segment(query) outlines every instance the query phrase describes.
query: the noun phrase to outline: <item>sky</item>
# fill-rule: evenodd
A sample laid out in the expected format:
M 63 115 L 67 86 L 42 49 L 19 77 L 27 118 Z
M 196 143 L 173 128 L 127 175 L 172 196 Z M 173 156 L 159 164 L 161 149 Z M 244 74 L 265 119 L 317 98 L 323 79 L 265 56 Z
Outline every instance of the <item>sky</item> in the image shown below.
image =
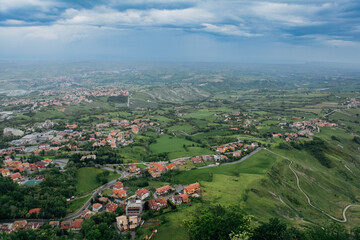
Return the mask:
M 360 0 L 354 0 L 221 0 L 106 0 L 0 0 L 0 60 L 111 60 L 134 61 L 177 61 L 270 63 L 323 62 L 360 63 Z

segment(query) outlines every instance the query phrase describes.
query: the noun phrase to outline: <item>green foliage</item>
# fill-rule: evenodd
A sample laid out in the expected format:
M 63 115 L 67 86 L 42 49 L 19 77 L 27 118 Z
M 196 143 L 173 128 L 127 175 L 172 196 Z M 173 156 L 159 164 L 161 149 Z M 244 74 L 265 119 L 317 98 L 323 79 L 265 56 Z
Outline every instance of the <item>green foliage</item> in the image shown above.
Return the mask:
M 205 209 L 202 209 L 190 219 L 184 221 L 184 225 L 191 239 L 202 240 L 217 240 L 230 239 L 229 235 L 233 232 L 242 233 L 250 231 L 250 217 L 245 216 L 241 213 L 240 209 L 234 206 L 228 207 L 224 207 L 220 205 L 216 205 Z
M 59 228 L 51 228 L 49 225 L 45 224 L 40 229 L 36 230 L 31 229 L 25 230 L 19 230 L 19 231 L 8 234 L 0 232 L 0 239 L 5 240 L 73 240 L 78 239 L 75 234 L 71 232 L 66 234 L 62 232 Z
M 353 143 L 354 142 L 358 144 L 360 144 L 360 137 L 355 136 L 353 139 Z
M 108 102 L 124 103 L 127 103 L 128 99 L 128 96 L 120 95 L 116 96 L 110 96 L 107 101 Z
M 279 148 L 287 150 L 290 150 L 294 148 L 298 150 L 302 150 L 303 149 L 305 150 L 315 157 L 319 162 L 319 163 L 328 168 L 332 168 L 332 163 L 330 159 L 325 155 L 326 152 L 330 150 L 327 144 L 320 138 L 316 137 L 311 141 L 307 141 L 303 143 L 301 142 L 291 142 L 290 144 L 286 143 L 281 143 L 279 144 Z
M 133 177 L 125 180 L 123 180 L 124 185 L 132 187 L 142 188 L 148 186 L 149 186 L 148 179 L 143 177 L 144 178 Z
M 10 178 L 0 178 L 0 189 L 1 193 L 0 198 L 0 218 L 19 218 L 26 217 L 29 209 L 36 208 L 41 208 L 41 210 L 37 217 L 42 218 L 47 218 L 62 217 L 66 215 L 67 202 L 66 199 L 74 195 L 76 191 L 75 185 L 76 183 L 76 169 L 69 169 L 65 172 L 61 172 L 56 167 L 42 172 L 46 180 L 42 182 L 38 185 L 33 187 L 25 186 L 21 186 L 12 182 Z
M 84 239 L 95 240 L 120 240 L 122 236 L 118 234 L 113 224 L 115 221 L 115 217 L 116 217 L 114 213 L 104 212 L 106 213 L 97 214 L 93 216 L 89 219 L 84 220 L 82 227 L 80 232 Z
M 281 222 L 280 221 L 280 220 L 276 218 L 271 218 L 268 223 L 264 223 L 262 224 L 254 230 L 254 233 L 252 239 L 255 240 L 299 240 L 304 239 L 304 233 L 294 228 L 288 228 L 286 224 Z
M 96 175 L 96 179 L 99 183 L 104 184 L 108 182 L 108 177 L 110 173 L 109 171 L 106 171 L 102 172 Z

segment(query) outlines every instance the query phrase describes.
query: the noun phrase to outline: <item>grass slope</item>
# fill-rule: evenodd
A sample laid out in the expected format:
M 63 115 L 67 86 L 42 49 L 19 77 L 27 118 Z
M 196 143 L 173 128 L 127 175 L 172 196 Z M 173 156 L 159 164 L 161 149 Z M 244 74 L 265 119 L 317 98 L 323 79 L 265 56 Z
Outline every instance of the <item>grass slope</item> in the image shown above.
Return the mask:
M 96 175 L 103 172 L 108 170 L 106 170 L 92 167 L 83 167 L 85 168 L 80 168 L 77 173 L 77 180 L 78 180 L 76 185 L 77 193 L 80 195 L 87 193 L 95 189 L 100 186 L 101 186 L 101 183 L 97 182 L 96 177 Z M 121 175 L 117 174 L 114 174 L 113 172 L 110 172 L 110 174 L 108 178 L 109 181 L 117 178 Z

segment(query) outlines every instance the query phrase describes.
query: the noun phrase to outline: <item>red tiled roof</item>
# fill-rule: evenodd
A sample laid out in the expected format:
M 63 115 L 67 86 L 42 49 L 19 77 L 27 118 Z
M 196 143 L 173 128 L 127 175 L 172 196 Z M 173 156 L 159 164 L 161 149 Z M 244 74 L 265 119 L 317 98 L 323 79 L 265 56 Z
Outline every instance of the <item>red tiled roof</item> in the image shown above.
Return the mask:
M 188 194 L 180 194 L 179 197 L 181 197 L 182 201 L 185 202 L 189 201 L 189 199 Z
M 34 209 L 30 209 L 28 213 L 29 214 L 31 214 L 35 212 L 38 214 L 40 212 L 41 208 L 32 208 Z
M 20 173 L 13 173 L 15 174 L 11 174 L 11 177 L 14 181 L 14 179 L 21 178 L 22 177 Z
M 97 209 L 101 207 L 103 205 L 99 203 L 96 203 L 91 206 L 96 209 Z
M 113 212 L 117 209 L 118 205 L 112 202 L 108 202 L 110 203 L 106 204 L 106 209 L 109 211 Z
M 187 192 L 191 192 L 195 189 L 200 188 L 200 184 L 198 183 L 193 183 L 195 184 L 190 184 L 190 185 L 184 188 L 184 192 L 187 193 Z
M 140 197 L 140 198 L 147 193 L 149 193 L 149 191 L 148 190 L 143 188 L 144 189 L 139 189 L 136 191 L 136 195 Z
M 113 190 L 112 192 L 117 195 L 121 196 L 127 193 L 127 191 L 123 190 Z
M 172 187 L 168 185 L 161 187 L 156 189 L 156 192 L 161 194 L 162 193 L 166 192 L 172 189 Z
M 170 169 L 176 166 L 174 163 L 171 163 L 165 167 L 168 169 Z
M 123 187 L 123 183 L 121 182 L 115 182 L 114 189 L 122 189 Z
M 75 219 L 71 224 L 71 226 L 69 227 L 74 228 L 81 228 L 81 227 L 83 220 L 84 219 Z

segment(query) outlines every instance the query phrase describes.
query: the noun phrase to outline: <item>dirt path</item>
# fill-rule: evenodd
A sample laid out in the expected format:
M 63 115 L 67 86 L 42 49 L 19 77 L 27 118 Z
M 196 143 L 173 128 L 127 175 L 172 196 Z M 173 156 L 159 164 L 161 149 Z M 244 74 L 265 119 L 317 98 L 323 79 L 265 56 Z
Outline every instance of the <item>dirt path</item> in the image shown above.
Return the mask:
M 286 157 L 274 152 L 270 150 L 265 148 L 265 150 L 266 150 L 289 161 L 289 168 L 295 176 L 296 177 L 297 185 L 298 188 L 303 194 L 306 198 L 309 205 L 315 209 L 319 211 L 335 221 L 343 223 L 347 222 L 346 211 L 351 207 L 360 207 L 360 205 L 352 204 L 347 205 L 343 210 L 342 214 L 343 218 L 344 219 L 339 219 L 334 217 L 323 210 L 313 205 L 310 198 L 309 197 L 303 190 L 300 185 L 300 181 L 298 176 L 294 169 L 293 169 L 291 165 L 292 165 L 293 161 Z

